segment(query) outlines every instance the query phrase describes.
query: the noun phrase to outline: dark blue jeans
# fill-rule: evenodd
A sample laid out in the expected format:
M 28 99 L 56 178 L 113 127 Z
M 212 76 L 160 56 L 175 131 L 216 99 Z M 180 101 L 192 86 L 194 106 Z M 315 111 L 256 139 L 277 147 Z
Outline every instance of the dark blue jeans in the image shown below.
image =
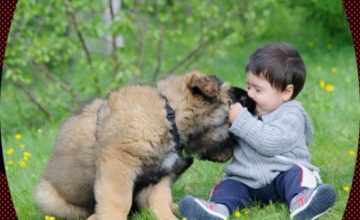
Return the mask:
M 294 196 L 302 191 L 307 188 L 301 186 L 301 182 L 303 177 L 302 173 L 302 169 L 298 166 L 294 166 L 289 170 L 281 173 L 276 177 L 272 183 L 262 188 L 254 189 L 238 181 L 230 179 L 223 180 L 219 184 L 215 186 L 210 197 L 210 201 L 226 205 L 231 214 L 236 208 L 243 208 L 252 206 L 255 201 L 261 204 L 266 204 L 270 201 L 283 201 L 290 205 L 291 200 Z

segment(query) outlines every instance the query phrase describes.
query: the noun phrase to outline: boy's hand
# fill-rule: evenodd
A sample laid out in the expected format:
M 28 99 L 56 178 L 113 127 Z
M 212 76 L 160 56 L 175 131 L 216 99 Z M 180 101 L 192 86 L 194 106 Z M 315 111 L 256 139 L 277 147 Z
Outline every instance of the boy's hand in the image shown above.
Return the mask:
M 242 109 L 243 108 L 241 104 L 237 102 L 238 103 L 235 103 L 231 105 L 230 104 L 229 117 L 229 122 L 232 123 L 233 123 L 233 122 L 236 118 Z

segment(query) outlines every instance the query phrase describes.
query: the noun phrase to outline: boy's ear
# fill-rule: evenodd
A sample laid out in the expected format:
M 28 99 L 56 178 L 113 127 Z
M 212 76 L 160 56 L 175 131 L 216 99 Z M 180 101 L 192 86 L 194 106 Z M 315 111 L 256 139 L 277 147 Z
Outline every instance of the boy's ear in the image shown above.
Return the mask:
M 217 77 L 209 75 L 205 75 L 194 73 L 190 78 L 188 86 L 192 93 L 195 94 L 203 95 L 205 97 L 209 98 L 213 98 L 219 95 L 220 91 L 221 82 Z
M 294 87 L 293 84 L 289 84 L 289 86 L 288 84 L 284 91 L 282 91 L 282 100 L 285 102 L 290 100 L 293 94 Z

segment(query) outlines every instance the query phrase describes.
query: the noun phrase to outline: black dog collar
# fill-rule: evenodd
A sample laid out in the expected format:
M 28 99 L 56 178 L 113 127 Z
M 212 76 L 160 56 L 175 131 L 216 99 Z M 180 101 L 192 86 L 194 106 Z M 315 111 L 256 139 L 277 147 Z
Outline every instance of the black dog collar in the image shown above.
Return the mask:
M 171 106 L 170 106 L 166 97 L 162 95 L 161 95 L 162 97 L 165 101 L 166 117 L 169 122 L 170 122 L 171 126 L 170 132 L 173 137 L 173 141 L 175 142 L 175 148 L 178 154 L 181 155 L 182 147 L 181 149 L 180 142 L 180 135 L 179 135 L 175 120 L 175 112 Z

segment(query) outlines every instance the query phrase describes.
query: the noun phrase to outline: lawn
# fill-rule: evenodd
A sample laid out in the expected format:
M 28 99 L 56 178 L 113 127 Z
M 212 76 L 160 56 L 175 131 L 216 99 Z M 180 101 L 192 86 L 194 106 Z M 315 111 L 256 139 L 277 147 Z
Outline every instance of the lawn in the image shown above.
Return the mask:
M 318 45 L 304 43 L 303 45 L 298 45 L 307 67 L 308 75 L 305 87 L 297 100 L 302 102 L 312 120 L 315 134 L 312 144 L 309 148 L 313 158 L 313 163 L 320 168 L 323 181 L 334 186 L 337 193 L 337 201 L 331 211 L 320 219 L 341 219 L 345 208 L 351 185 L 356 156 L 359 124 L 359 101 L 357 73 L 353 48 L 349 46 L 344 47 L 322 43 Z M 38 128 L 19 127 L 16 133 L 6 132 L 2 138 L 5 163 L 12 196 L 19 219 L 46 219 L 34 203 L 33 195 L 36 184 L 46 165 L 56 133 L 61 122 L 54 122 Z M 187 194 L 206 199 L 213 185 L 219 181 L 223 175 L 222 169 L 224 165 L 210 162 L 196 160 L 194 164 L 173 186 L 173 193 L 174 201 L 178 201 Z M 245 83 L 243 71 L 247 55 L 261 43 L 256 42 L 234 51 L 225 57 L 216 57 L 206 63 L 198 63 L 198 69 L 216 74 L 221 78 L 233 85 L 244 87 Z M 283 204 L 275 202 L 264 207 L 255 206 L 249 209 L 236 211 L 230 219 L 289 219 L 288 208 Z M 154 219 L 149 211 L 145 210 L 131 217 L 133 219 Z M 11 93 L 5 88 L 0 95 L 5 107 L 10 108 L 6 103 L 7 95 Z M 2 129 L 6 131 L 7 125 L 2 123 Z M 2 117 L 10 117 L 10 115 L 2 115 Z

